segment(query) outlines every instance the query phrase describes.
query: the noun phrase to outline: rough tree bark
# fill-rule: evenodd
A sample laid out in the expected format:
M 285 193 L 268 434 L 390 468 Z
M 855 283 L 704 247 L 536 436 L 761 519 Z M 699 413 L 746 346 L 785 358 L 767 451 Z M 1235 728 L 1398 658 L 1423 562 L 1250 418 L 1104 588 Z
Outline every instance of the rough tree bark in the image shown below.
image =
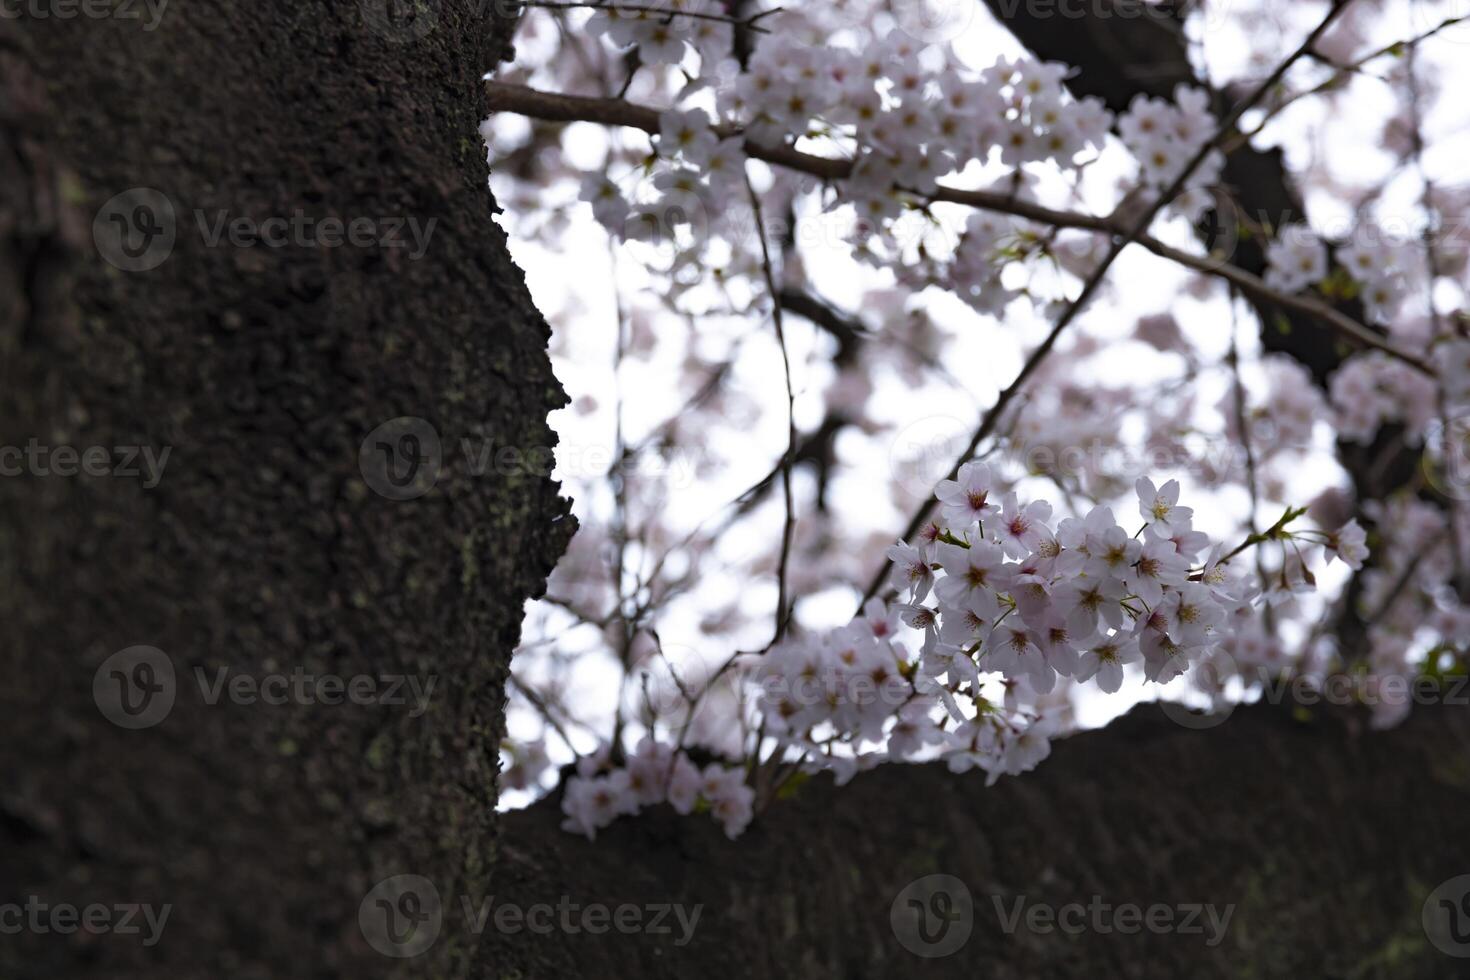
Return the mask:
M 21 20 L 0 19 L 0 345 L 0 446 L 140 447 L 171 452 L 156 488 L 126 477 L 38 475 L 38 465 L 0 480 L 0 615 L 6 624 L 0 839 L 0 902 L 171 904 L 161 942 L 95 931 L 0 936 L 0 974 L 10 977 L 464 976 L 471 946 L 454 926 L 418 960 L 392 960 L 373 951 L 359 926 L 359 905 L 378 879 L 413 872 L 451 893 L 482 887 L 495 852 L 494 790 L 507 668 L 527 597 L 537 594 L 572 530 L 566 506 L 547 476 L 516 464 L 476 476 L 461 440 L 525 452 L 553 444 L 546 415 L 565 401 L 546 356 L 548 333 L 508 256 L 487 189 L 479 78 L 505 51 L 510 26 L 479 0 L 435 0 L 414 23 L 392 17 L 386 0 L 195 1 L 168 5 L 150 31 L 143 4 L 116 5 L 100 20 L 73 4 L 27 5 Z M 209 703 L 195 670 L 213 684 L 221 667 L 236 675 L 408 675 L 436 686 L 421 717 L 408 705 Z M 113 653 L 138 644 L 162 650 L 175 670 L 173 709 L 153 727 L 129 731 L 110 723 L 94 700 L 94 674 Z M 374 492 L 358 450 L 373 428 L 401 415 L 424 418 L 442 439 L 443 464 L 427 494 L 400 502 Z M 156 269 L 126 273 L 110 263 L 124 240 L 94 243 L 94 219 L 113 196 L 138 186 L 160 190 L 174 208 L 175 246 Z M 385 237 L 398 219 L 433 225 L 421 257 L 377 243 L 331 247 L 331 225 L 292 232 L 285 248 L 209 241 L 221 211 L 230 219 L 367 219 Z M 118 212 L 145 261 L 156 257 L 140 231 L 166 219 L 157 199 Z

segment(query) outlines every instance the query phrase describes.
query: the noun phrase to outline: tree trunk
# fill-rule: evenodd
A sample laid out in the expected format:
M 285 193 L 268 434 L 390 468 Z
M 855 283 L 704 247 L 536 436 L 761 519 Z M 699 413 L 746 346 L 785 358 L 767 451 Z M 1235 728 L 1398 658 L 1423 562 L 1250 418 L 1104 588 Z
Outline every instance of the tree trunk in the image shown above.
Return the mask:
M 146 977 L 465 976 L 473 949 L 446 896 L 483 888 L 496 851 L 494 803 L 506 673 L 527 598 L 539 593 L 574 524 L 540 460 L 553 443 L 546 414 L 565 402 L 546 355 L 548 331 L 510 260 L 487 193 L 480 76 L 505 53 L 511 25 L 478 0 L 434 0 L 413 23 L 391 17 L 389 1 L 193 2 L 154 4 L 27 4 L 25 20 L 0 19 L 0 358 L 0 446 L 17 450 L 0 459 L 0 612 L 7 624 L 3 785 L 0 789 L 0 903 L 108 906 L 112 919 L 77 928 L 62 914 L 0 938 L 0 975 Z M 444 934 L 416 959 L 393 959 L 374 949 L 375 882 L 401 873 L 424 876 L 446 895 Z M 172 906 L 158 942 L 124 921 L 115 905 Z M 483 468 L 485 447 L 519 451 Z M 389 675 L 411 677 L 426 702 Z
M 824 775 L 773 806 L 733 843 L 708 816 L 677 817 L 667 806 L 617 821 L 591 842 L 558 830 L 556 800 L 504 817 L 504 841 L 488 892 L 472 904 L 487 911 L 479 977 L 765 978 L 770 977 L 985 977 L 997 980 L 1217 977 L 1462 978 L 1465 964 L 1433 945 L 1420 921 L 1425 904 L 1440 883 L 1470 871 L 1470 718 L 1463 707 L 1419 708 L 1403 727 L 1389 732 L 1361 732 L 1361 718 L 1333 711 L 1306 719 L 1274 706 L 1241 707 L 1219 727 L 1193 731 L 1146 704 L 1107 728 L 1063 740 L 1035 772 L 987 787 L 981 774 L 952 775 L 942 765 L 885 765 L 837 789 Z M 1153 931 L 1140 916 L 1152 905 L 1168 906 L 1176 931 Z M 613 917 L 624 904 L 622 923 L 656 927 L 623 935 Z M 951 876 L 937 894 L 916 883 L 935 875 Z M 684 919 L 656 910 L 682 904 Z M 922 934 L 911 899 L 927 914 Z

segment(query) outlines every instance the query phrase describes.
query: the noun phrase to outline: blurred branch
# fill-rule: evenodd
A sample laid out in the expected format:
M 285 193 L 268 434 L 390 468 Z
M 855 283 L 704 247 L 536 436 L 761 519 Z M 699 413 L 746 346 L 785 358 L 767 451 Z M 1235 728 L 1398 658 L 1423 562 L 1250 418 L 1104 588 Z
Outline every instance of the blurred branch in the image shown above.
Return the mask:
M 1377 49 L 1345 65 L 1333 65 L 1333 74 L 1317 85 L 1290 95 L 1272 107 L 1256 126 L 1235 136 L 1223 149 L 1227 154 L 1235 152 L 1247 144 L 1258 135 L 1278 116 L 1287 108 L 1303 99 L 1326 92 L 1340 84 L 1346 75 L 1361 73 L 1361 69 L 1373 61 L 1385 56 L 1401 56 L 1406 50 L 1411 51 L 1420 43 L 1470 18 L 1470 14 L 1447 18 L 1437 25 L 1411 38 L 1397 41 Z
M 943 185 L 921 196 L 931 200 L 998 212 L 1054 226 L 1100 232 L 1117 238 L 1123 235 L 1157 255 L 1204 274 L 1224 279 L 1246 294 L 1321 322 L 1355 345 L 1380 350 L 1432 376 L 1435 369 L 1415 355 L 1399 350 L 1382 336 L 1323 301 L 1308 296 L 1288 294 L 1271 287 L 1258 276 L 1223 259 L 1184 252 L 1132 227 L 1132 223 L 1118 215 L 1102 217 L 1044 207 L 1001 192 L 960 189 Z M 622 100 L 558 94 L 505 83 L 485 83 L 489 111 L 507 111 L 548 121 L 584 121 L 635 128 L 655 135 L 659 128 L 659 111 Z M 788 146 L 768 147 L 747 140 L 745 148 L 749 156 L 831 181 L 843 179 L 851 173 L 852 161 L 811 155 Z M 739 129 L 722 125 L 714 128 L 722 138 L 739 135 Z
M 760 248 L 762 270 L 772 304 L 772 319 L 782 359 L 787 405 L 787 446 L 780 465 L 785 513 L 777 576 L 778 592 L 772 646 L 781 640 L 788 625 L 791 607 L 788 591 L 788 570 L 795 525 L 795 509 L 792 484 L 792 467 L 796 451 L 797 433 L 794 418 L 794 390 L 789 352 L 786 339 L 780 290 L 778 289 L 769 246 L 765 235 L 760 198 L 747 176 L 745 183 L 754 218 L 754 225 Z
M 807 292 L 788 286 L 779 291 L 780 301 L 786 310 L 801 316 L 830 334 L 838 342 L 838 350 L 833 360 L 840 367 L 852 364 L 870 334 L 862 324 L 843 315 L 827 303 Z

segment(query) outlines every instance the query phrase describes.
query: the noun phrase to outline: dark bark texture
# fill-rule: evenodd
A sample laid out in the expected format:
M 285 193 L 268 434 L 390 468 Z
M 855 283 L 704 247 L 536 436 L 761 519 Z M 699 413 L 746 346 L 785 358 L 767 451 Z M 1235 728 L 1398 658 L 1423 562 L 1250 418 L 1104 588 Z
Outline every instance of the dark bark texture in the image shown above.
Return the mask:
M 1105 729 L 1068 738 L 1035 772 L 988 787 L 980 774 L 951 775 L 942 765 L 880 767 L 837 789 L 824 776 L 778 804 L 733 843 L 708 816 L 678 817 L 665 806 L 615 823 L 591 842 L 557 830 L 555 800 L 504 817 L 504 843 L 492 877 L 481 977 L 839 978 L 924 976 L 1005 980 L 1129 978 L 1450 978 L 1466 976 L 1464 963 L 1434 948 L 1421 925 L 1421 909 L 1438 884 L 1470 870 L 1470 715 L 1462 708 L 1423 708 L 1398 730 L 1363 732 L 1361 717 L 1320 711 L 1308 718 L 1271 705 L 1241 708 L 1216 728 L 1192 731 L 1147 704 Z M 1025 909 L 1093 903 L 1176 906 L 1181 927 L 1189 905 L 1234 906 L 1219 943 L 1201 913 L 1200 932 L 1068 933 L 1027 929 Z M 936 873 L 955 877 L 971 896 L 968 938 L 949 955 L 920 957 L 900 940 L 893 918 L 913 920 L 907 886 Z M 673 915 L 662 921 L 669 933 L 620 934 L 609 916 L 622 904 L 647 909 L 670 902 L 702 907 L 689 942 Z M 506 904 L 526 909 L 550 904 L 555 929 L 543 935 L 510 916 L 498 930 L 492 910 Z M 605 934 L 590 933 L 570 903 L 606 905 Z M 1021 925 L 1008 935 L 1003 924 L 1024 898 Z M 954 943 L 966 930 L 959 918 L 944 939 Z M 930 897 L 930 939 L 938 934 L 938 915 Z
M 395 18 L 386 0 L 192 0 L 168 4 L 151 31 L 144 3 L 117 4 L 100 20 L 72 4 L 40 4 L 51 16 L 0 20 L 0 446 L 94 447 L 171 450 L 161 479 L 43 474 L 32 464 L 0 480 L 0 614 L 6 625 L 0 836 L 0 902 L 172 905 L 160 942 L 91 929 L 0 936 L 0 976 L 199 977 L 464 976 L 472 950 L 455 925 L 417 960 L 391 960 L 372 949 L 359 925 L 359 905 L 377 880 L 401 873 L 422 874 L 450 894 L 482 887 L 496 851 L 494 801 L 506 673 L 527 598 L 539 593 L 574 524 L 548 476 L 519 467 L 476 474 L 461 442 L 528 451 L 553 445 L 546 414 L 565 402 L 546 355 L 548 335 L 492 217 L 480 123 L 480 75 L 506 53 L 510 27 L 488 3 L 454 0 L 420 4 L 416 22 Z M 221 668 L 248 678 L 404 674 L 434 686 L 427 706 L 373 704 L 210 702 L 196 671 L 213 684 Z M 155 726 L 129 731 L 108 721 L 94 696 L 94 675 L 113 653 L 138 644 L 162 650 L 175 670 L 173 709 Z M 378 494 L 358 451 L 372 429 L 400 415 L 426 419 L 443 443 L 436 483 L 416 500 Z M 105 244 L 110 218 L 94 238 L 94 219 L 113 196 L 139 186 L 159 190 L 174 208 L 175 246 L 153 270 L 124 272 L 106 260 L 165 218 L 159 207 L 120 211 L 130 237 Z M 334 246 L 330 224 L 292 233 L 283 247 L 208 239 L 222 212 L 234 219 L 369 220 L 357 243 Z M 409 220 L 430 231 L 421 257 L 380 242 Z

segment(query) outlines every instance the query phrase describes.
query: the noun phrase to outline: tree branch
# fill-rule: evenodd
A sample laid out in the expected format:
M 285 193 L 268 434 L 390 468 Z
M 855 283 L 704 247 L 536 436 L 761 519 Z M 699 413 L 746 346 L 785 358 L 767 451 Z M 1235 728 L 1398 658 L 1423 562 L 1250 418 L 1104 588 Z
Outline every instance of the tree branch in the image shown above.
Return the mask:
M 1420 708 L 1398 730 L 1366 734 L 1361 715 L 1313 708 L 1307 722 L 1271 705 L 1242 706 L 1220 726 L 1200 733 L 1175 724 L 1155 705 L 1143 705 L 1107 728 L 1066 738 L 1035 772 L 987 787 L 979 774 L 953 775 L 941 765 L 883 765 L 838 789 L 823 775 L 770 808 L 738 841 L 727 841 L 708 815 L 677 816 L 664 806 L 615 822 L 591 842 L 562 831 L 556 798 L 505 816 L 504 842 L 492 882 L 496 906 L 529 904 L 678 905 L 700 916 L 687 936 L 670 914 L 670 933 L 606 934 L 484 930 L 478 963 L 481 977 L 637 976 L 643 978 L 853 977 L 1027 978 L 1311 976 L 1441 977 L 1454 973 L 1453 961 L 1429 943 L 1420 924 L 1422 909 L 1436 885 L 1470 867 L 1465 772 L 1446 763 L 1470 745 L 1470 714 L 1443 706 Z M 1231 918 L 1212 947 L 1202 932 L 1032 929 L 1023 914 L 1033 906 L 1092 902 L 1110 905 L 1207 904 Z M 974 914 L 951 927 L 969 935 L 951 955 L 920 959 L 895 934 L 894 922 L 913 914 L 901 894 L 915 879 L 946 874 L 964 884 Z M 1025 900 L 1018 928 L 1005 928 L 1017 898 Z
M 1380 350 L 1432 376 L 1435 368 L 1415 355 L 1398 349 L 1379 334 L 1326 303 L 1308 296 L 1285 293 L 1266 284 L 1260 277 L 1221 258 L 1191 254 L 1144 233 L 1136 235 L 1133 242 L 1156 254 L 1193 270 L 1225 280 L 1248 295 L 1317 320 L 1357 346 Z M 504 111 L 552 122 L 584 121 L 635 128 L 654 135 L 659 131 L 659 111 L 622 100 L 552 93 L 508 83 L 486 82 L 487 105 L 491 112 Z M 939 186 L 935 191 L 921 195 L 927 199 L 1008 214 L 1056 227 L 1094 231 L 1114 236 L 1128 235 L 1131 223 L 1119 215 L 1103 217 L 1045 207 L 1000 192 Z M 808 154 L 789 146 L 769 147 L 747 140 L 745 147 L 748 156 L 830 181 L 845 179 L 852 172 L 852 161 Z M 739 130 L 726 124 L 714 127 L 722 139 L 739 135 Z

